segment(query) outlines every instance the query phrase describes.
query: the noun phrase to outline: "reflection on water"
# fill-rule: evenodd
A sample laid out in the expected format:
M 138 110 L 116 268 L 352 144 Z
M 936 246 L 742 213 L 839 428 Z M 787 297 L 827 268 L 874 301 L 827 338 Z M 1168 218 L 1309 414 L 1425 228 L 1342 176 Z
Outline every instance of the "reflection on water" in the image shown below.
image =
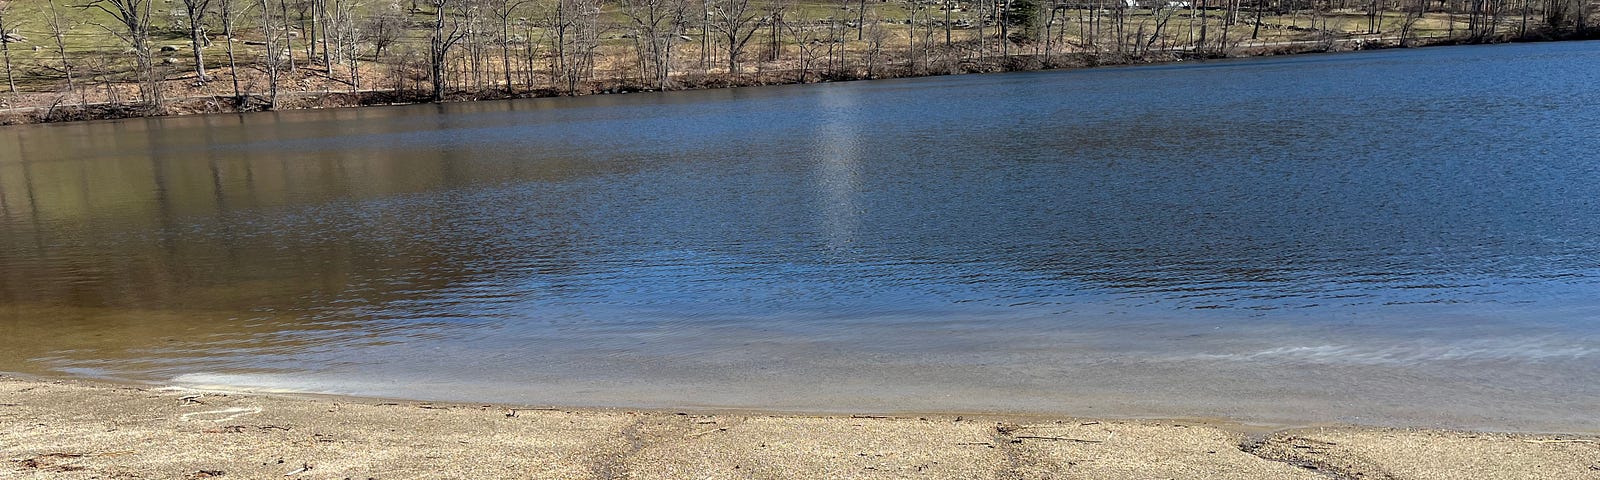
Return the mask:
M 1600 44 L 1569 43 L 1423 50 L 1179 66 L 524 101 L 55 125 L 0 129 L 0 370 L 456 400 L 639 406 L 723 406 L 807 410 L 999 410 L 1111 415 L 1217 415 L 1264 421 L 1337 421 L 1593 431 L 1600 406 L 1600 163 L 1591 126 L 1600 124 Z

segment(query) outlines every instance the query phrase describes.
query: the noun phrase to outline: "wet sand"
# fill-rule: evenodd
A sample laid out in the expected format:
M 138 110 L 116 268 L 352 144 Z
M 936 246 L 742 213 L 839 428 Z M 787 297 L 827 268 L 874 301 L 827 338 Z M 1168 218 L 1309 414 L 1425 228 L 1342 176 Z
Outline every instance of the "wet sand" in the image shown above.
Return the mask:
M 712 478 L 1225 478 L 1280 479 L 1371 478 L 1424 479 L 1481 478 L 1600 479 L 1600 436 L 1552 435 L 1388 429 L 1347 426 L 1265 431 L 1232 424 L 1176 421 L 941 415 L 902 417 L 817 416 L 656 411 L 546 409 L 520 407 L 238 393 L 103 384 L 0 376 L 0 478 Z

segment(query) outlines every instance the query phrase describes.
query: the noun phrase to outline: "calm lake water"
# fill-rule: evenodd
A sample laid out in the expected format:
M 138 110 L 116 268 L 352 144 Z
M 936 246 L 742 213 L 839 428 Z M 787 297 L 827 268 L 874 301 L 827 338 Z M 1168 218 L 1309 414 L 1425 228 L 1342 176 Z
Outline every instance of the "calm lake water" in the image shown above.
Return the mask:
M 0 370 L 192 385 L 221 385 L 425 399 L 595 406 L 734 408 L 836 412 L 998 411 L 1109 416 L 1217 416 L 1257 422 L 1323 422 L 1574 431 L 1600 430 L 1600 58 L 1600 42 L 1440 48 L 1148 67 L 575 98 L 0 128 Z

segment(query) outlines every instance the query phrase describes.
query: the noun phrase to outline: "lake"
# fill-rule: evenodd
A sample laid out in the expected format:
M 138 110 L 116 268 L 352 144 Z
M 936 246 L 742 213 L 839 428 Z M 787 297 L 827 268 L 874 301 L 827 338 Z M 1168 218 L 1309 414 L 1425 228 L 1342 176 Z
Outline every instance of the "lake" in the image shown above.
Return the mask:
M 1154 66 L 589 97 L 0 127 L 0 371 L 155 383 L 518 404 L 825 412 L 1006 412 L 1118 417 L 1213 417 L 1272 424 L 1352 423 L 1513 430 L 1600 431 L 1600 227 L 1600 42 L 1416 49 Z

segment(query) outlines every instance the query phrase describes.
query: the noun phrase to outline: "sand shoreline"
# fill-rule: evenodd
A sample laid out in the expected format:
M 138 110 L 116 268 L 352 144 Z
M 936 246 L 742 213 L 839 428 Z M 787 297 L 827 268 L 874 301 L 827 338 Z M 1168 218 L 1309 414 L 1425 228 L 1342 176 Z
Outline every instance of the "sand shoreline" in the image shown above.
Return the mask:
M 208 391 L 2 375 L 0 379 L 0 477 L 39 478 L 757 478 L 1507 478 L 1600 479 L 1600 436 L 1474 432 L 1345 426 L 1275 429 L 1210 421 L 1122 420 L 1000 415 L 857 416 L 547 408 Z

